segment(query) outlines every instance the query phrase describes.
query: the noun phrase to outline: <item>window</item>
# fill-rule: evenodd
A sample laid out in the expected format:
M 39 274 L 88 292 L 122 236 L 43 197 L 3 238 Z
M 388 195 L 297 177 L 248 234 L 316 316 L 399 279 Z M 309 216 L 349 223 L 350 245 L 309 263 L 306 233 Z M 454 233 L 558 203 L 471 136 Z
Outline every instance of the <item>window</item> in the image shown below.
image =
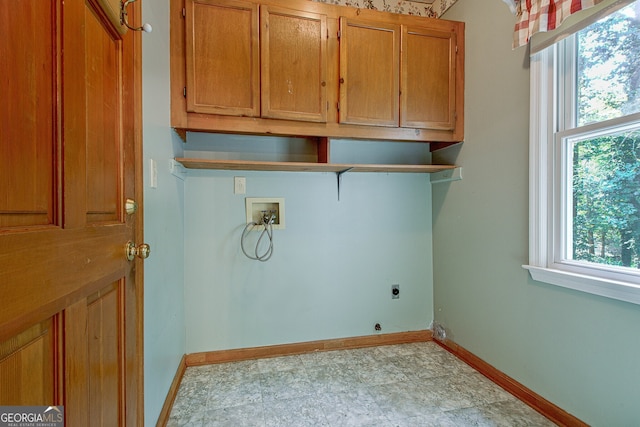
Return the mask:
M 640 0 L 637 0 L 531 57 L 531 85 L 530 198 L 531 203 L 530 232 L 530 265 L 526 266 L 534 279 L 613 298 L 640 304 Z

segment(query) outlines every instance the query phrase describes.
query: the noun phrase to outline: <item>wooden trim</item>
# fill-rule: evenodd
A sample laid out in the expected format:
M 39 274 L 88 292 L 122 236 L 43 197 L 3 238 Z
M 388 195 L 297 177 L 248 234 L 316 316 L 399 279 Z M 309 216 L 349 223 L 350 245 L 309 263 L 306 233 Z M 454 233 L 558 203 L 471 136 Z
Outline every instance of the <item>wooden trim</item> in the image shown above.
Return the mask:
M 186 367 L 193 366 L 231 362 L 246 360 L 301 354 L 317 351 L 341 350 L 386 345 L 432 341 L 432 331 L 428 330 L 415 331 L 346 338 L 287 344 L 271 346 L 194 353 L 186 355 Z
M 431 142 L 429 148 L 431 153 L 432 152 L 454 145 L 459 143 L 453 142 Z M 184 139 L 186 140 L 186 135 Z
M 569 426 L 574 427 L 581 426 L 588 427 L 588 425 L 582 421 L 544 398 L 494 367 L 459 345 L 452 341 L 447 339 L 443 341 L 434 338 L 435 342 L 472 367 L 492 381 L 544 416 L 560 426 Z
M 329 138 L 323 137 L 318 138 L 317 159 L 318 163 L 326 164 L 331 162 L 331 142 Z
M 274 162 L 242 160 L 220 160 L 189 158 L 175 158 L 176 161 L 182 164 L 185 168 L 192 169 L 242 170 L 310 172 L 340 172 L 348 170 L 352 172 L 377 172 L 400 173 L 433 173 L 446 170 L 455 169 L 455 165 L 429 165 L 355 164 L 318 163 L 296 162 Z
M 176 397 L 183 377 L 187 367 L 186 359 L 188 355 L 183 355 L 178 366 L 178 368 L 175 375 L 168 392 L 155 427 L 163 427 L 167 425 L 174 402 Z
M 144 213 L 143 156 L 142 77 L 142 31 L 130 31 L 128 37 L 133 38 L 130 42 L 132 46 L 130 59 L 133 68 L 131 77 L 132 83 L 132 128 L 131 132 L 134 139 L 134 157 L 131 161 L 134 168 L 133 198 L 138 204 L 138 210 L 132 218 L 135 224 L 134 238 L 136 242 L 144 242 Z M 144 260 L 136 258 L 133 278 L 135 285 L 134 296 L 135 294 L 135 368 L 133 372 L 134 378 L 127 379 L 124 383 L 126 388 L 125 393 L 126 398 L 125 411 L 135 414 L 135 418 L 127 418 L 126 423 L 135 421 L 138 426 L 144 426 Z M 142 7 L 141 2 L 136 2 L 129 6 L 129 21 L 132 25 L 137 27 L 141 26 Z M 133 408 L 127 408 L 130 404 L 135 404 L 135 413 Z M 126 166 L 130 160 L 125 159 Z M 135 392 L 135 397 L 129 396 Z M 131 294 L 127 293 L 127 297 L 131 297 Z M 130 315 L 125 313 L 125 317 Z
M 215 115 L 186 112 L 184 126 L 172 124 L 175 129 L 180 129 L 191 132 L 208 132 L 253 135 L 295 136 L 364 139 L 379 139 L 395 141 L 434 142 L 444 142 L 457 143 L 462 141 L 458 135 L 452 135 L 451 131 L 430 129 L 420 129 L 326 122 L 326 123 L 286 120 L 277 120 L 265 118 Z

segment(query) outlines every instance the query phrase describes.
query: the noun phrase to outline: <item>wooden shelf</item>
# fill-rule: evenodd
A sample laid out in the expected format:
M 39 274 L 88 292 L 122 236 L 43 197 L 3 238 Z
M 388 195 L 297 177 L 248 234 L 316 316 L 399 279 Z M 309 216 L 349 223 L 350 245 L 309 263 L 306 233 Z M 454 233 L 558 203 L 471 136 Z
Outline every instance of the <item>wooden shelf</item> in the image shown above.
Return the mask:
M 455 165 L 398 165 L 376 164 L 346 164 L 324 163 L 294 162 L 275 162 L 259 161 L 237 160 L 216 160 L 189 158 L 176 158 L 175 160 L 180 163 L 186 168 L 193 169 L 240 170 L 265 171 L 319 172 L 380 172 L 403 173 L 434 173 L 446 170 L 454 169 Z

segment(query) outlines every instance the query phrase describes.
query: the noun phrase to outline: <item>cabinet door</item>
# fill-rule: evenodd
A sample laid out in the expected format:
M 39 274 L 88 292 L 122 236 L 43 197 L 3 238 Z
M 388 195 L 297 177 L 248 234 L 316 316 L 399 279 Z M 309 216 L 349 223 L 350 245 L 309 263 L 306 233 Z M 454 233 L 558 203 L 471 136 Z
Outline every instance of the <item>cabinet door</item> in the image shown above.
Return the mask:
M 326 93 L 327 53 L 327 30 L 326 15 L 291 10 L 270 6 L 261 6 L 261 49 L 262 117 L 272 118 L 324 122 L 327 116 Z
M 205 0 L 187 0 L 186 5 L 186 55 L 187 75 L 186 81 L 187 111 L 191 112 L 255 117 L 260 115 L 259 46 L 259 24 L 258 5 L 245 2 L 226 0 L 209 1 Z
M 403 27 L 402 40 L 402 49 L 401 110 L 400 127 L 446 130 L 451 130 L 455 128 L 456 115 L 456 35 L 454 31 L 447 32 L 411 27 Z
M 400 53 L 400 26 L 395 24 L 367 23 L 352 19 L 340 18 L 340 106 L 339 119 L 340 123 L 398 127 L 399 122 L 399 75 Z

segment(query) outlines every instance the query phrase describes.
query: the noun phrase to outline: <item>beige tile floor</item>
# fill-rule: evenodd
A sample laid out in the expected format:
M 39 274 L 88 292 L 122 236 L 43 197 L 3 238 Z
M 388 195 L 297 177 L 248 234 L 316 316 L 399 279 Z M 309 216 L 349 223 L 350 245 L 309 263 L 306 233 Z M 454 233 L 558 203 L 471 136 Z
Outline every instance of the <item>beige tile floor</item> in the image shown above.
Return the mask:
M 272 427 L 341 426 L 384 427 L 457 426 L 554 426 L 551 422 L 433 342 L 427 342 L 325 352 L 186 368 L 167 426 L 215 426 L 236 427 L 249 426 Z

